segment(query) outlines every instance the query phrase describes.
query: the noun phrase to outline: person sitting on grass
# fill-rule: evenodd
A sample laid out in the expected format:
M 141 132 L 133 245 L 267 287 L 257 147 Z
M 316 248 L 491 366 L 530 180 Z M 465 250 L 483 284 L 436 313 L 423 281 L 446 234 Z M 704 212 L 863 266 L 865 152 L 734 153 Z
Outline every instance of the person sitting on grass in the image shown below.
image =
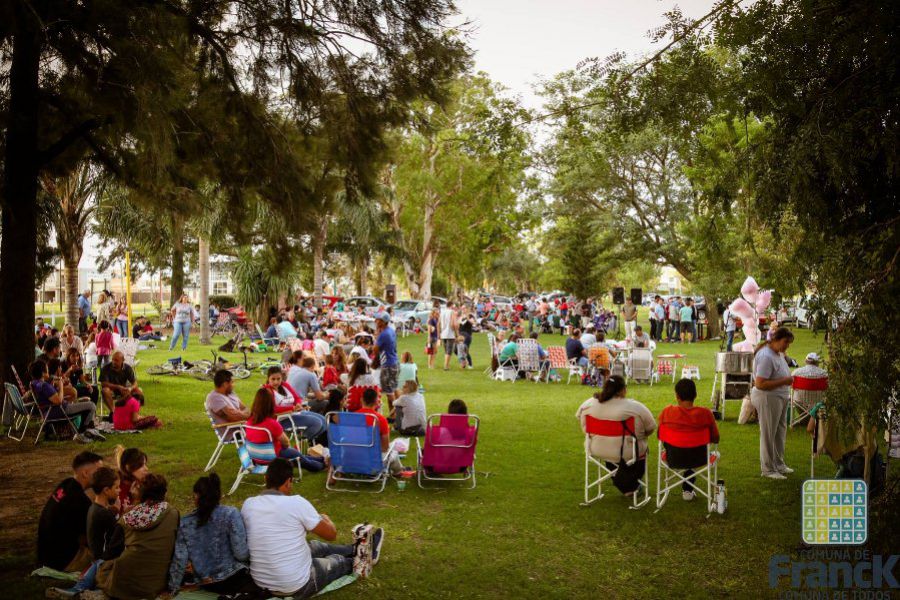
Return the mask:
M 140 485 L 150 473 L 147 454 L 137 448 L 130 448 L 126 449 L 119 444 L 115 449 L 115 461 L 118 467 L 120 481 L 119 492 L 120 510 L 124 513 L 132 509 L 136 503 Z
M 414 361 L 412 353 L 407 351 L 402 354 L 398 379 L 398 385 L 401 390 L 407 381 L 413 380 L 418 383 L 417 372 L 417 365 Z
M 94 427 L 96 406 L 90 401 L 68 402 L 64 399 L 64 395 L 67 383 L 59 366 L 59 360 L 54 361 L 56 365 L 56 372 L 52 380 L 48 368 L 48 364 L 40 360 L 36 360 L 31 366 L 30 371 L 31 378 L 30 389 L 37 405 L 42 412 L 50 411 L 50 418 L 59 418 L 62 412 L 70 418 L 80 416 L 81 421 L 74 439 L 80 443 L 89 443 L 93 438 L 104 439 Z
M 99 467 L 94 473 L 90 487 L 94 495 L 94 499 L 88 510 L 86 519 L 87 543 L 93 559 L 91 565 L 81 576 L 74 586 L 68 589 L 58 588 L 49 588 L 46 593 L 47 598 L 72 598 L 84 591 L 94 589 L 97 569 L 103 562 L 118 557 L 124 549 L 124 532 L 117 522 L 119 503 L 119 477 L 117 471 L 108 467 Z
M 634 458 L 632 444 L 623 444 L 621 437 L 601 436 L 586 436 L 586 449 L 592 456 L 606 461 L 607 466 L 610 470 L 615 469 L 620 462 L 636 461 L 629 468 L 629 476 L 613 481 L 617 488 L 627 496 L 633 495 L 639 488 L 639 481 L 643 476 L 646 467 L 647 439 L 656 429 L 656 421 L 647 407 L 635 400 L 626 397 L 627 389 L 624 379 L 620 376 L 614 375 L 607 379 L 601 391 L 597 392 L 580 406 L 576 413 L 584 432 L 586 429 L 586 418 L 590 416 L 599 420 L 623 421 L 634 417 L 634 429 L 632 433 L 637 440 L 638 456 Z
M 659 427 L 665 426 L 675 431 L 690 433 L 698 431 L 710 430 L 710 443 L 719 443 L 719 432 L 712 412 L 709 408 L 694 406 L 697 393 L 695 382 L 689 379 L 680 379 L 675 386 L 675 397 L 677 404 L 666 406 L 659 416 Z M 709 459 L 706 446 L 691 448 L 678 448 L 665 444 L 667 462 L 671 468 L 678 469 L 679 465 L 704 466 Z M 692 468 L 687 468 L 682 473 L 688 480 L 682 484 L 684 501 L 692 501 L 695 497 L 695 491 L 692 485 L 695 481 Z
M 393 403 L 394 413 L 394 427 L 399 434 L 406 436 L 424 436 L 427 418 L 427 414 L 424 397 L 419 391 L 419 385 L 413 380 L 407 380 L 402 389 L 403 394 Z
M 215 472 L 200 478 L 193 485 L 193 501 L 195 509 L 182 517 L 177 535 L 174 554 L 169 570 L 169 592 L 174 595 L 180 588 L 189 563 L 192 567 L 193 577 L 203 590 L 219 595 L 231 595 L 241 593 L 257 593 L 261 591 L 254 583 L 248 566 L 250 558 L 245 527 L 240 512 L 236 507 L 220 505 L 222 495 L 220 479 Z
M 241 513 L 246 528 L 250 557 L 250 572 L 257 585 L 280 597 L 307 598 L 314 596 L 335 580 L 355 572 L 365 577 L 379 560 L 384 534 L 383 529 L 369 526 L 361 526 L 368 539 L 369 553 L 363 552 L 360 545 L 335 545 L 306 538 L 310 533 L 330 542 L 337 539 L 337 529 L 329 517 L 318 512 L 309 501 L 299 495 L 291 495 L 293 480 L 293 465 L 285 459 L 277 458 L 269 464 L 266 474 L 266 488 L 260 495 L 248 498 L 242 506 Z
M 119 520 L 124 533 L 124 549 L 121 555 L 99 565 L 96 575 L 96 587 L 109 597 L 124 600 L 134 600 L 156 597 L 167 590 L 168 572 L 174 549 L 179 520 L 179 512 L 166 501 L 168 487 L 166 479 L 161 475 L 147 474 L 140 487 L 139 502 Z
M 399 454 L 393 449 L 390 438 L 390 430 L 388 421 L 376 408 L 379 394 L 377 390 L 373 388 L 367 388 L 362 395 L 362 407 L 355 412 L 370 415 L 372 416 L 367 418 L 367 425 L 376 425 L 379 429 L 381 440 L 382 460 L 389 465 L 390 472 L 394 475 L 406 474 L 411 472 L 403 466 L 399 458 Z
M 233 374 L 228 370 L 223 369 L 216 372 L 213 380 L 214 390 L 207 395 L 205 402 L 205 408 L 209 413 L 216 425 L 222 425 L 230 423 L 242 423 L 250 417 L 250 411 L 241 401 L 234 391 Z M 230 441 L 233 437 L 233 431 L 228 431 L 225 437 L 225 441 Z
M 86 451 L 76 455 L 72 463 L 72 476 L 59 483 L 45 503 L 39 519 L 37 541 L 37 559 L 39 565 L 66 572 L 80 571 L 89 566 L 93 558 L 87 544 L 86 529 L 88 511 L 91 506 L 91 500 L 85 492 L 92 482 L 94 474 L 103 464 L 101 455 Z
M 118 431 L 128 431 L 158 428 L 162 427 L 162 424 L 156 416 L 152 415 L 140 416 L 141 403 L 134 397 L 130 396 L 126 398 L 120 398 L 115 401 L 115 407 L 113 413 L 113 421 L 114 429 Z
M 253 427 L 267 430 L 269 435 L 258 429 L 245 429 L 245 437 L 250 442 L 258 444 L 272 443 L 274 447 L 275 456 L 289 459 L 299 459 L 302 467 L 313 472 L 320 471 L 325 468 L 325 462 L 320 458 L 303 455 L 298 448 L 293 447 L 281 424 L 276 418 L 275 402 L 272 390 L 268 387 L 262 387 L 257 392 L 251 408 L 251 415 L 246 424 Z
M 130 365 L 125 364 L 124 354 L 118 350 L 112 353 L 111 362 L 102 367 L 100 373 L 101 395 L 111 414 L 114 410 L 116 401 L 133 397 L 143 406 L 144 402 L 144 395 L 138 384 L 135 372 Z
M 281 368 L 277 365 L 269 368 L 267 372 L 267 381 L 264 387 L 271 391 L 275 402 L 275 411 L 278 415 L 278 420 L 284 422 L 290 422 L 292 427 L 301 432 L 308 440 L 313 440 L 325 431 L 325 420 L 322 415 L 303 409 L 304 400 L 291 385 L 284 381 L 284 374 Z

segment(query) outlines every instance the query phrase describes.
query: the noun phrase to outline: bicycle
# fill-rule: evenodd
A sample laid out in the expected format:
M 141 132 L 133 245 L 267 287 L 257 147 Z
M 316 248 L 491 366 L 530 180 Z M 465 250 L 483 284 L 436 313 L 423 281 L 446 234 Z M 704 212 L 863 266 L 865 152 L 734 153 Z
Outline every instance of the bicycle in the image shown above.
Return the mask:
M 246 363 L 246 352 L 245 354 L 245 364 L 232 363 L 218 356 L 215 351 L 211 351 L 213 357 L 212 361 L 206 360 L 202 360 L 191 363 L 186 363 L 189 367 L 185 370 L 189 375 L 199 380 L 212 381 L 218 371 L 225 370 L 230 371 L 234 379 L 244 380 L 250 377 L 251 373 L 251 364 L 254 370 L 258 365 L 250 363 Z

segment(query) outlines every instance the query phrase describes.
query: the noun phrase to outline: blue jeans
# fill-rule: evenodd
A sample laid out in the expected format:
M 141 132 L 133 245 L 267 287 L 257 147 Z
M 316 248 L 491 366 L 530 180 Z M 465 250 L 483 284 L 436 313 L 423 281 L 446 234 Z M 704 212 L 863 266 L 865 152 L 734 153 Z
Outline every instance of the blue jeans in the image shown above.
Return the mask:
M 128 319 L 118 319 L 118 317 L 115 321 L 115 327 L 120 336 L 123 338 L 129 337 L 128 334 Z
M 697 322 L 692 320 L 691 325 L 691 343 L 695 343 L 697 340 Z
M 727 332 L 726 351 L 731 352 L 733 347 L 733 343 L 735 332 L 736 331 L 732 330 Z
M 303 455 L 300 451 L 293 447 L 283 447 L 278 456 L 290 460 L 299 459 L 300 466 L 304 469 L 313 472 L 318 472 L 325 469 L 325 464 L 323 459 Z
M 95 589 L 97 571 L 100 565 L 104 562 L 101 558 L 92 562 L 90 566 L 72 588 L 67 590 L 76 594 L 85 591 Z
M 303 411 L 298 413 L 293 413 L 289 415 L 283 415 L 279 417 L 279 421 L 291 419 L 295 428 L 306 427 L 302 435 L 309 440 L 313 440 L 323 433 L 326 427 L 326 421 L 324 415 L 309 411 Z
M 578 357 L 577 364 L 580 366 L 586 368 L 589 366 L 589 359 L 583 356 L 579 358 Z
M 308 598 L 315 595 L 330 583 L 352 572 L 353 568 L 354 545 L 337 545 L 329 544 L 316 540 L 307 540 L 312 558 L 312 564 L 310 570 L 309 579 L 305 585 L 290 595 L 295 598 Z
M 186 350 L 189 338 L 190 324 L 189 322 L 176 322 L 173 323 L 173 335 L 169 350 L 173 350 L 180 335 L 182 339 L 182 350 Z

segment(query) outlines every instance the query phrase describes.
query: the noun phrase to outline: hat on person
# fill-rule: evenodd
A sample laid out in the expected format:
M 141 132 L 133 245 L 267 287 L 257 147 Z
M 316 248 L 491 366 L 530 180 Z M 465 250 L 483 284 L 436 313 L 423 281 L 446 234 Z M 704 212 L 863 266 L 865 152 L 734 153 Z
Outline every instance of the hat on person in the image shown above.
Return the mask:
M 811 362 L 818 363 L 821 361 L 821 357 L 816 353 L 812 352 L 806 355 L 806 362 Z
M 382 311 L 380 312 L 375 313 L 374 318 L 376 320 L 380 320 L 384 322 L 385 323 L 389 323 L 390 321 L 390 317 L 387 312 Z

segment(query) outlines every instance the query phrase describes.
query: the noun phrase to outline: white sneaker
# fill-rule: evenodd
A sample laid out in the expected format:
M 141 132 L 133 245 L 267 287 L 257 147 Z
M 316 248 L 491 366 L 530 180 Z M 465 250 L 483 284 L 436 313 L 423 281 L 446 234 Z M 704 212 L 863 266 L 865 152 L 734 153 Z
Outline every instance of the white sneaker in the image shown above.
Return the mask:
M 73 437 L 73 441 L 80 444 L 91 444 L 91 440 L 85 435 L 80 433 L 78 434 L 77 434 Z
M 686 501 L 692 501 L 694 500 L 696 495 L 694 491 L 683 491 L 682 496 L 683 500 Z
M 774 473 L 763 473 L 762 476 L 765 477 L 772 479 L 779 480 L 783 480 L 787 479 L 783 474 L 776 472 L 772 472 Z
M 779 468 L 779 473 L 786 475 L 794 473 L 794 470 L 789 467 L 785 466 L 780 469 Z

